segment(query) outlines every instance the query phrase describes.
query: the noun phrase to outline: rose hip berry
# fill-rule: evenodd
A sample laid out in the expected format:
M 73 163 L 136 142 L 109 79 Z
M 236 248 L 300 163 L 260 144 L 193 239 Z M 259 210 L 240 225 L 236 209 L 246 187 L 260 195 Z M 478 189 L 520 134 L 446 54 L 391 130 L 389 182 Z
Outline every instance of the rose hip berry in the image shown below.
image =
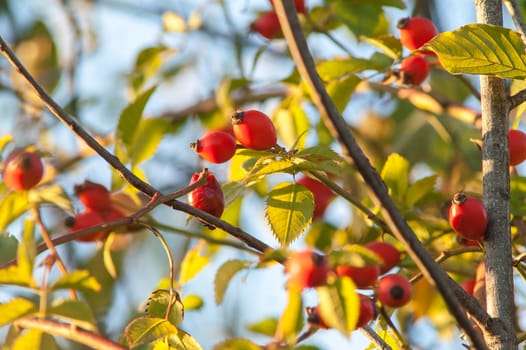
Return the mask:
M 230 134 L 223 131 L 208 131 L 200 139 L 190 144 L 190 147 L 200 155 L 204 159 L 216 164 L 223 163 L 231 159 L 234 155 L 236 151 L 236 139 Z
M 262 36 L 268 39 L 272 39 L 278 36 L 281 32 L 281 28 L 277 14 L 273 11 L 268 11 L 270 12 L 265 12 L 261 14 L 258 18 L 251 23 L 250 28 L 251 31 L 259 33 Z
M 420 56 L 416 55 L 414 56 L 410 56 L 406 58 L 401 62 L 400 75 L 401 80 L 403 84 L 412 85 L 418 85 L 422 83 L 427 77 L 429 72 L 429 66 L 426 60 Z
M 224 210 L 224 199 L 223 192 L 213 173 L 209 172 L 206 172 L 206 177 L 207 183 L 198 187 L 192 191 L 188 193 L 187 198 L 190 205 L 196 208 L 204 211 L 216 217 L 221 217 Z M 189 185 L 197 182 L 201 174 L 200 172 L 195 172 L 191 178 Z
M 296 181 L 297 183 L 302 185 L 309 189 L 313 195 L 315 205 L 313 215 L 313 219 L 316 219 L 322 216 L 325 212 L 332 199 L 335 198 L 335 195 L 329 187 L 317 180 L 313 179 L 309 177 L 303 177 Z
M 358 328 L 362 327 L 366 325 L 376 317 L 376 307 L 373 301 L 368 297 L 362 294 L 358 294 L 360 299 L 359 316 L 356 326 Z
M 355 284 L 357 288 L 363 289 L 372 286 L 377 280 L 380 273 L 380 269 L 378 265 L 372 265 L 361 267 L 357 267 L 342 265 L 336 267 L 335 271 L 338 276 L 346 276 L 352 279 Z
M 514 166 L 519 164 L 526 160 L 526 134 L 519 130 L 512 129 L 508 131 L 509 149 L 509 161 L 510 165 Z
M 296 11 L 299 13 L 305 13 L 306 11 L 306 9 L 305 0 L 294 0 L 295 8 L 296 6 Z M 274 7 L 274 4 L 273 0 L 270 0 L 272 6 Z
M 288 276 L 288 286 L 302 290 L 306 288 L 315 287 L 325 284 L 330 270 L 327 258 L 311 250 L 305 250 L 293 252 L 285 262 L 285 272 Z
M 400 307 L 406 304 L 410 301 L 412 294 L 412 287 L 407 278 L 396 274 L 389 274 L 381 278 L 378 282 L 376 289 L 376 296 L 381 303 L 387 306 L 395 308 Z
M 70 227 L 70 232 L 74 232 L 82 230 L 108 222 L 122 218 L 125 216 L 120 210 L 110 207 L 107 211 L 103 212 L 88 209 L 75 215 L 74 217 L 70 217 L 66 219 L 66 226 Z M 104 240 L 111 230 L 101 230 L 75 239 L 76 241 L 83 242 L 91 242 L 99 240 Z
M 373 241 L 366 244 L 365 247 L 372 251 L 382 258 L 382 262 L 379 267 L 380 269 L 380 274 L 383 274 L 387 272 L 397 265 L 401 259 L 401 255 L 399 251 L 392 245 L 390 243 L 378 241 Z
M 74 194 L 78 197 L 80 202 L 89 210 L 103 212 L 109 210 L 111 207 L 111 194 L 109 190 L 101 184 L 93 182 L 86 180 L 84 183 L 74 186 Z
M 330 327 L 325 323 L 321 317 L 318 305 L 313 307 L 308 307 L 306 308 L 307 316 L 307 321 L 309 324 L 318 328 L 325 329 L 329 329 Z
M 487 223 L 487 213 L 482 200 L 464 193 L 456 193 L 454 196 L 450 206 L 448 216 L 450 225 L 457 234 L 469 240 L 482 240 L 486 231 Z
M 237 141 L 247 148 L 257 150 L 266 150 L 275 146 L 277 142 L 277 134 L 273 122 L 266 114 L 256 110 L 248 110 L 235 113 L 232 118 L 233 129 Z
M 29 190 L 38 184 L 42 179 L 44 172 L 44 168 L 42 160 L 39 155 L 33 152 L 21 149 L 16 149 L 8 155 L 5 161 L 2 176 L 5 184 L 10 190 L 17 191 Z
M 473 295 L 476 283 L 476 279 L 474 278 L 470 278 L 461 282 L 460 285 L 468 294 Z
M 421 17 L 416 17 L 408 18 L 410 17 L 401 19 L 398 23 L 397 26 L 400 31 L 400 40 L 403 46 L 411 50 L 417 50 L 438 34 L 437 29 L 432 21 L 427 18 Z

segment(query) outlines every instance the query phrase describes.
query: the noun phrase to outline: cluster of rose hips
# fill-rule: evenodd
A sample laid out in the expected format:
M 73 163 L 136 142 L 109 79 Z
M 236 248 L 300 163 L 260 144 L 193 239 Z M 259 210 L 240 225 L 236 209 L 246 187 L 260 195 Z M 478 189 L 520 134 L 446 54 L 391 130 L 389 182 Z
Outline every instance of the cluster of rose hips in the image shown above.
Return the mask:
M 397 27 L 399 28 L 400 40 L 403 46 L 412 51 L 414 53 L 402 60 L 400 69 L 392 72 L 399 77 L 402 84 L 413 85 L 419 85 L 427 78 L 429 71 L 429 64 L 424 56 L 433 54 L 431 52 L 423 51 L 417 51 L 439 33 L 431 20 L 423 17 L 413 17 L 411 18 L 404 18 L 399 21 Z
M 268 39 L 272 39 L 278 37 L 281 33 L 281 28 L 278 17 L 275 11 L 273 10 L 261 13 L 255 21 L 251 23 L 250 28 L 253 31 L 258 33 L 262 36 Z M 294 0 L 295 7 L 298 13 L 304 13 L 307 11 L 306 6 L 304 0 Z M 274 6 L 273 0 L 270 0 L 272 6 Z
M 66 226 L 70 227 L 70 232 L 75 232 L 125 217 L 124 214 L 112 204 L 111 195 L 110 191 L 103 185 L 86 180 L 85 182 L 74 187 L 74 192 L 84 207 L 84 211 L 79 212 L 73 217 L 66 218 Z M 75 239 L 80 242 L 91 242 L 104 240 L 111 231 L 103 229 Z
M 374 298 L 359 293 L 360 302 L 359 315 L 357 327 L 363 327 L 376 317 L 376 307 L 374 299 L 378 300 L 381 304 L 390 307 L 397 308 L 405 305 L 410 301 L 412 293 L 411 285 L 407 278 L 399 274 L 388 272 L 400 262 L 401 254 L 394 246 L 386 242 L 372 241 L 364 246 L 381 259 L 381 263 L 360 267 L 341 265 L 331 267 L 327 256 L 319 254 L 312 250 L 294 251 L 285 262 L 285 272 L 288 276 L 287 287 L 300 290 L 325 285 L 332 276 L 348 277 L 353 281 L 357 288 L 362 290 L 369 289 L 374 291 Z M 307 308 L 308 318 L 312 325 L 322 328 L 328 328 L 327 324 L 321 319 L 317 307 Z

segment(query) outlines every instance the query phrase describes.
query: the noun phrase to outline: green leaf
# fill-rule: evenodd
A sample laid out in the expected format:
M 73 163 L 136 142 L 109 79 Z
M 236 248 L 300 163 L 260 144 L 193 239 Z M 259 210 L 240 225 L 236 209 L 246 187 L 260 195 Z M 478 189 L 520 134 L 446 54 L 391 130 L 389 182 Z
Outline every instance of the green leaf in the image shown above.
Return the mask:
M 470 24 L 453 31 L 441 33 L 429 42 L 423 49 L 433 51 L 438 55 L 441 65 L 449 72 L 453 74 L 471 74 L 490 75 L 505 78 L 526 79 L 526 47 L 519 33 L 500 26 L 485 24 Z
M 16 250 L 17 252 L 18 241 L 14 236 L 10 236 L 0 235 L 0 264 L 4 264 L 13 259 L 16 258 Z
M 294 288 L 288 289 L 288 299 L 286 307 L 278 323 L 276 333 L 276 338 L 287 344 L 296 344 L 297 334 L 301 331 L 304 322 L 303 317 L 303 304 L 300 292 Z
M 406 196 L 405 203 L 408 206 L 413 206 L 419 201 L 426 195 L 432 191 L 436 183 L 438 176 L 436 175 L 430 175 L 419 180 L 409 186 Z
M 35 204 L 47 203 L 52 204 L 61 209 L 67 212 L 74 212 L 73 206 L 69 198 L 64 190 L 61 186 L 57 185 L 52 185 L 44 187 L 39 187 L 34 190 L 29 192 L 29 202 Z
M 252 332 L 272 337 L 276 332 L 278 321 L 277 319 L 273 318 L 267 318 L 253 324 L 249 324 L 246 328 Z
M 267 161 L 263 162 L 258 162 L 254 167 L 250 175 L 250 179 L 253 179 L 261 177 L 265 175 L 284 172 L 289 172 L 296 167 L 295 163 L 288 159 L 276 160 L 272 160 L 268 159 Z
M 348 104 L 350 100 L 351 96 L 354 91 L 356 87 L 361 81 L 361 79 L 354 75 L 349 75 L 344 78 L 330 82 L 327 87 L 327 91 L 332 100 L 339 111 L 342 112 Z
M 204 303 L 203 298 L 198 295 L 194 294 L 189 294 L 191 295 L 186 295 L 183 299 L 182 303 L 183 303 L 185 312 L 186 311 L 195 310 L 201 310 L 204 305 Z
M 365 70 L 379 70 L 384 68 L 378 65 L 374 62 L 368 59 L 354 58 L 348 58 L 344 59 L 338 58 L 333 60 L 327 61 L 323 61 L 317 64 L 318 71 L 321 78 L 325 81 L 330 81 L 351 75 L 352 77 L 352 73 L 356 73 L 361 72 Z M 356 76 L 355 79 L 359 79 Z
M 294 145 L 302 147 L 304 143 L 304 138 L 299 137 L 302 135 L 310 129 L 309 121 L 307 115 L 299 103 L 291 103 L 288 106 L 284 106 L 276 111 L 272 118 L 275 124 L 280 126 L 277 129 L 280 139 L 285 147 L 291 147 Z M 299 144 L 296 143 L 299 139 Z
M 54 302 L 52 306 L 48 308 L 48 313 L 54 317 L 71 324 L 88 330 L 95 331 L 97 330 L 97 321 L 89 305 L 85 301 L 73 300 L 59 300 Z
M 92 276 L 88 270 L 75 270 L 62 277 L 52 284 L 51 290 L 66 289 L 72 288 L 81 291 L 90 291 L 97 292 L 101 290 L 101 286 L 94 276 Z
M 196 276 L 210 261 L 210 257 L 200 255 L 200 246 L 197 246 L 187 252 L 181 264 L 180 270 L 179 283 L 181 285 L 187 282 Z
M 348 28 L 356 37 L 365 36 L 372 37 L 387 33 L 389 24 L 384 14 L 381 4 L 377 4 L 376 2 L 367 2 L 343 0 L 337 0 L 333 2 L 334 14 L 343 21 Z
M 349 245 L 346 245 L 341 249 L 333 251 L 328 256 L 331 266 L 337 266 L 342 265 L 358 267 L 363 267 L 367 265 L 376 264 L 380 264 L 382 261 L 380 257 L 369 249 L 362 245 L 358 244 L 353 244 Z
M 38 311 L 38 307 L 32 301 L 22 298 L 16 298 L 6 302 L 0 304 L 0 327 L 13 322 L 18 319 L 31 314 Z
M 59 348 L 53 336 L 36 329 L 31 329 L 19 336 L 14 342 L 11 350 L 25 350 L 29 349 L 34 350 L 58 350 Z
M 152 342 L 161 338 L 169 337 L 178 333 L 178 331 L 176 327 L 168 321 L 163 318 L 157 318 L 146 316 L 133 319 L 125 328 L 124 335 L 127 345 L 131 348 L 144 344 L 152 343 Z
M 227 340 L 226 340 L 215 346 L 214 346 L 213 350 L 261 350 L 261 347 L 250 340 L 241 338 L 232 338 Z
M 319 299 L 319 308 L 321 317 L 328 326 L 337 330 L 346 337 L 355 329 L 358 320 L 359 306 L 359 298 L 355 290 L 355 286 L 352 280 L 346 276 L 336 278 L 334 282 L 328 285 L 316 288 Z
M 21 191 L 23 192 L 11 192 L 7 193 L 4 197 L 0 199 L 0 231 L 6 230 L 9 224 L 31 208 L 31 204 L 28 200 L 27 192 Z
M 180 350 L 202 350 L 201 345 L 190 335 L 184 331 L 178 330 L 177 334 L 169 338 L 169 342 L 173 349 Z
M 280 183 L 269 192 L 267 200 L 265 213 L 274 235 L 282 246 L 287 246 L 297 238 L 307 227 L 311 221 L 314 209 L 314 199 L 312 194 L 308 189 L 301 185 L 294 183 Z
M 117 128 L 117 138 L 121 140 L 125 145 L 129 146 L 133 139 L 142 116 L 146 104 L 152 95 L 155 90 L 155 87 L 152 87 L 141 94 L 121 112 Z
M 14 140 L 12 135 L 6 134 L 1 136 L 0 137 L 0 154 L 3 153 L 4 148 L 10 143 Z M 1 156 L 0 158 L 1 160 Z
M 376 37 L 361 37 L 360 39 L 380 49 L 386 55 L 393 59 L 397 60 L 401 58 L 403 51 L 402 46 L 400 40 L 392 35 L 388 34 L 383 34 L 385 35 L 380 35 Z
M 400 197 L 404 195 L 408 188 L 410 165 L 408 161 L 403 157 L 396 153 L 392 153 L 388 158 L 383 167 L 381 175 L 386 184 L 394 197 Z
M 215 300 L 218 305 L 222 303 L 225 294 L 228 286 L 232 278 L 240 271 L 249 265 L 249 261 L 237 260 L 228 260 L 220 266 L 215 276 L 214 283 L 214 288 Z
M 151 317 L 164 318 L 167 310 L 170 303 L 171 296 L 168 290 L 159 289 L 152 292 L 149 297 L 146 307 L 146 311 L 147 315 Z M 182 322 L 184 315 L 184 308 L 183 304 L 180 299 L 179 295 L 176 295 L 172 305 L 168 319 L 169 322 L 176 326 Z
M 129 153 L 131 158 L 132 163 L 136 165 L 141 163 L 150 158 L 155 152 L 165 133 L 170 125 L 170 121 L 165 118 L 149 118 L 141 120 L 136 131 L 129 149 Z

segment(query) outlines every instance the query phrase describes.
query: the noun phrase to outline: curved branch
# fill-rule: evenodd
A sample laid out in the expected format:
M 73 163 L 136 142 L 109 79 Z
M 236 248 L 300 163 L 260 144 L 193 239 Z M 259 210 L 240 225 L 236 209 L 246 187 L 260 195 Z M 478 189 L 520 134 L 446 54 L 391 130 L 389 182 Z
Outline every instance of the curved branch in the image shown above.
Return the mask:
M 297 16 L 293 2 L 281 0 L 274 0 L 275 7 L 278 14 L 279 21 L 293 59 L 302 78 L 310 88 L 311 96 L 326 125 L 334 137 L 340 142 L 348 160 L 352 161 L 374 194 L 373 198 L 380 207 L 388 225 L 396 238 L 403 244 L 411 257 L 423 272 L 425 277 L 437 288 L 454 317 L 478 349 L 488 349 L 483 341 L 475 331 L 463 310 L 463 306 L 474 310 L 479 314 L 480 308 L 479 304 L 461 305 L 450 287 L 454 282 L 440 267 L 428 253 L 412 230 L 388 193 L 387 187 L 376 170 L 356 142 L 348 127 L 329 96 L 322 81 L 317 72 L 314 61 L 310 53 Z
M 81 329 L 73 325 L 62 323 L 56 321 L 32 317 L 30 318 L 23 318 L 15 321 L 14 324 L 18 327 L 25 328 L 38 329 L 46 333 L 60 336 L 85 345 L 91 348 L 96 349 L 119 350 L 124 350 L 128 348 L 105 338 L 96 333 Z
M 509 109 L 510 111 L 514 109 L 526 101 L 526 89 L 524 89 L 509 97 Z
M 47 107 L 57 118 L 71 129 L 73 133 L 80 138 L 102 158 L 109 164 L 132 186 L 150 197 L 160 192 L 153 187 L 139 178 L 132 172 L 114 155 L 107 150 L 99 143 L 73 118 L 66 113 L 46 92 L 35 80 L 18 58 L 0 35 L 0 50 L 5 56 L 14 69 L 27 81 Z M 261 252 L 263 252 L 270 248 L 267 244 L 263 242 L 246 232 L 210 214 L 177 200 L 173 200 L 164 204 L 168 205 L 176 210 L 181 211 L 198 218 L 211 226 L 217 227 L 222 229 L 234 237 L 242 241 L 249 246 Z

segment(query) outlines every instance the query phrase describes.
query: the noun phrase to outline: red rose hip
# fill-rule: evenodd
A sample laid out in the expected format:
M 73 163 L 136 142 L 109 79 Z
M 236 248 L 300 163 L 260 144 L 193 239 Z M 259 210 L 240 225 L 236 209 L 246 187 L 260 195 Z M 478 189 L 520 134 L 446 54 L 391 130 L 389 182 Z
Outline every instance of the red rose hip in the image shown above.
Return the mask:
M 281 28 L 277 14 L 273 11 L 268 11 L 270 12 L 265 12 L 260 15 L 256 20 L 251 23 L 250 27 L 251 31 L 259 33 L 262 36 L 268 39 L 272 39 L 278 36 L 281 32 Z
M 400 40 L 403 46 L 411 50 L 417 50 L 428 42 L 439 33 L 437 29 L 432 21 L 427 18 L 416 16 L 418 17 L 404 18 L 399 21 L 397 25 L 400 31 Z
M 223 163 L 231 159 L 234 155 L 236 151 L 236 141 L 233 135 L 223 131 L 208 131 L 198 140 L 190 144 L 190 147 L 200 155 L 204 159 L 216 164 Z
M 221 217 L 224 210 L 224 198 L 222 190 L 213 173 L 209 172 L 206 172 L 206 177 L 207 183 L 198 187 L 192 191 L 188 193 L 187 198 L 190 205 L 196 208 L 204 211 L 216 217 Z M 197 182 L 201 174 L 200 172 L 195 172 L 192 177 L 189 184 L 191 185 L 196 182 Z
M 357 288 L 363 289 L 372 286 L 377 280 L 380 273 L 380 269 L 378 265 L 372 265 L 361 267 L 357 267 L 342 265 L 336 267 L 335 271 L 338 276 L 346 276 L 352 279 L 355 284 Z
M 44 168 L 42 160 L 39 155 L 33 152 L 20 149 L 16 149 L 8 155 L 5 161 L 2 175 L 5 185 L 10 189 L 14 191 L 19 191 L 28 190 L 36 186 L 42 179 L 44 172 Z
M 422 83 L 427 77 L 429 72 L 429 66 L 427 62 L 423 57 L 415 55 L 416 56 L 410 56 L 406 58 L 401 62 L 400 75 L 403 84 L 412 85 L 418 85 Z
M 508 131 L 509 151 L 509 161 L 510 165 L 514 166 L 519 164 L 526 160 L 526 134 L 519 130 L 512 129 Z
M 378 241 L 373 241 L 366 244 L 365 247 L 372 251 L 382 258 L 382 262 L 380 265 L 380 274 L 383 274 L 387 272 L 397 265 L 401 259 L 401 255 L 399 251 L 392 245 L 390 243 Z
M 335 195 L 329 187 L 317 180 L 313 179 L 309 177 L 302 177 L 296 182 L 302 185 L 309 189 L 313 195 L 315 205 L 313 215 L 313 219 L 316 219 L 322 216 L 325 212 L 332 199 L 335 198 Z
M 235 113 L 232 118 L 233 130 L 237 141 L 247 148 L 255 150 L 267 150 L 275 146 L 277 142 L 277 134 L 273 122 L 266 114 L 256 110 L 249 110 Z
M 302 290 L 306 288 L 315 287 L 325 284 L 330 270 L 328 262 L 326 257 L 310 250 L 293 252 L 285 262 L 285 272 L 288 276 L 288 286 Z
M 470 240 L 482 240 L 486 231 L 487 225 L 487 213 L 482 200 L 472 196 L 460 192 L 455 194 L 450 206 L 448 214 L 449 223 L 454 231 L 463 238 Z
M 395 308 L 400 307 L 406 304 L 410 301 L 412 294 L 412 287 L 407 278 L 396 274 L 389 274 L 381 278 L 378 283 L 376 289 L 376 296 L 381 303 L 387 306 Z
M 79 198 L 79 200 L 87 209 L 101 212 L 109 210 L 111 207 L 111 194 L 109 190 L 104 186 L 98 183 L 93 182 L 86 180 L 84 183 L 74 186 L 74 191 L 75 195 Z

